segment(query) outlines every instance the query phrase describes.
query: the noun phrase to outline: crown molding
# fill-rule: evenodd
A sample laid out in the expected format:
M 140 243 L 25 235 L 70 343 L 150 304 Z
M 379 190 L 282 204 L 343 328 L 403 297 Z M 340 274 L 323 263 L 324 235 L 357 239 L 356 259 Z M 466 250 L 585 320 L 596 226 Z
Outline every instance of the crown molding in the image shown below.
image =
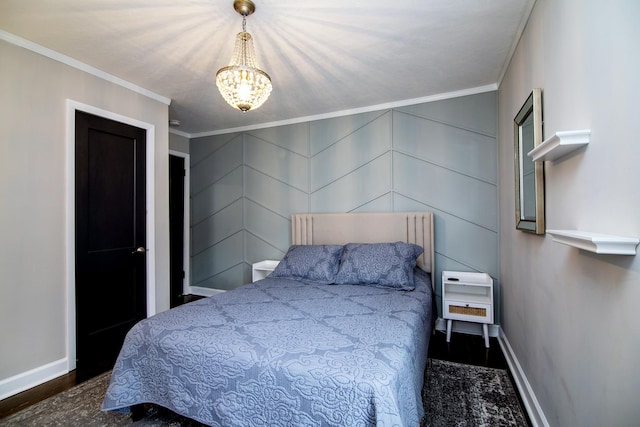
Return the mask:
M 2 30 L 0 30 L 0 39 L 17 46 L 21 47 L 82 71 L 109 82 L 113 83 L 167 105 L 170 105 L 171 99 L 163 96 L 103 71 L 70 57 L 45 47 Z
M 488 85 L 428 96 L 375 105 L 345 110 L 278 121 L 269 122 L 246 126 L 189 134 L 189 138 L 195 138 L 261 129 L 327 119 L 351 115 L 384 110 L 430 102 L 494 91 L 498 89 L 497 83 L 493 83 Z

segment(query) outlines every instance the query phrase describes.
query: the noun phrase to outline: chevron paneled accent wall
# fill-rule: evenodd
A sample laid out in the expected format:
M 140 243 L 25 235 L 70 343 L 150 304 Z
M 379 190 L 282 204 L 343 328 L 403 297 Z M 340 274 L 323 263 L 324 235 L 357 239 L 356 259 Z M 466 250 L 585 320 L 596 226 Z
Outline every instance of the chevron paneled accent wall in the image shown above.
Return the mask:
M 497 174 L 497 92 L 478 94 L 385 110 L 236 133 L 191 139 L 191 222 L 192 286 L 220 289 L 230 289 L 251 281 L 251 264 L 266 259 L 281 259 L 290 244 L 290 216 L 297 212 L 372 212 L 430 210 L 435 213 L 436 287 L 439 294 L 441 270 L 481 271 L 489 273 L 495 280 L 495 301 L 499 302 Z M 499 318 L 499 306 L 496 306 L 496 322 Z

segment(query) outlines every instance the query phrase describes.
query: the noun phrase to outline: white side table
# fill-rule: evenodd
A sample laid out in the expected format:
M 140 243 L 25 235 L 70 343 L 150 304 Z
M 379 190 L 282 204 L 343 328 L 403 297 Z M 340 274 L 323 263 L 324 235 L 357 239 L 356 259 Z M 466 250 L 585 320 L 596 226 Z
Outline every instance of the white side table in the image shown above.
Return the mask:
M 275 268 L 279 263 L 279 261 L 271 260 L 265 260 L 252 264 L 252 282 L 266 278 Z
M 447 320 L 447 342 L 450 342 L 451 330 L 453 320 L 482 323 L 485 346 L 489 348 L 488 324 L 492 324 L 494 320 L 493 307 L 493 280 L 487 273 L 479 273 L 448 271 L 442 271 L 442 296 L 443 318 Z

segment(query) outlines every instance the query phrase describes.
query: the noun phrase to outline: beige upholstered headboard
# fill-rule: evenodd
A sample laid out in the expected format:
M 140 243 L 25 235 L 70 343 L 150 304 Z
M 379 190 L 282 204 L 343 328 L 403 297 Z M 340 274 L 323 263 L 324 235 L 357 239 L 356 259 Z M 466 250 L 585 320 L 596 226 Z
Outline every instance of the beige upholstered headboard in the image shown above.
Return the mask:
M 417 261 L 417 265 L 423 270 L 433 274 L 434 266 L 433 212 L 395 212 L 391 213 L 326 213 L 292 214 L 292 244 L 330 244 L 395 242 L 400 241 L 417 244 L 423 247 L 424 251 Z

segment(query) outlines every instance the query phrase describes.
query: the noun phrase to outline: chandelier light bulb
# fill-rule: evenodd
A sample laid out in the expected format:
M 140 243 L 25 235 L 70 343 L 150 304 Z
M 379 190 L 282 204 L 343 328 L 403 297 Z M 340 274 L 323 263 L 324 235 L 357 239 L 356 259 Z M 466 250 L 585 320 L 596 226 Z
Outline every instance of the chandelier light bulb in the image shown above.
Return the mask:
M 260 69 L 257 63 L 251 34 L 245 31 L 246 21 L 246 16 L 254 12 L 256 6 L 249 0 L 235 0 L 234 5 L 235 10 L 243 16 L 243 31 L 237 34 L 234 51 L 229 65 L 220 69 L 216 74 L 216 84 L 222 96 L 229 105 L 241 111 L 245 112 L 259 108 L 269 96 L 272 90 L 271 80 L 268 74 Z

